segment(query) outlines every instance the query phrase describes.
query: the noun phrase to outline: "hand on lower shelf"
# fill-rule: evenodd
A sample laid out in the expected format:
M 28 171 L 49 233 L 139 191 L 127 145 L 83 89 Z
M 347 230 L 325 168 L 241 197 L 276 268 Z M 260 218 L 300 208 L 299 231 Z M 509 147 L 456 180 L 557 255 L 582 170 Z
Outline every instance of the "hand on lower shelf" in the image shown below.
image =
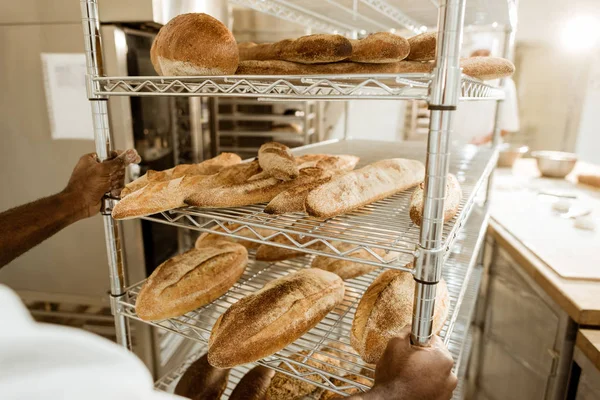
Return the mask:
M 452 371 L 454 363 L 450 353 L 442 341 L 438 336 L 434 336 L 430 347 L 418 347 L 410 344 L 410 329 L 406 328 L 400 337 L 390 340 L 383 355 L 377 364 L 375 374 L 375 383 L 372 390 L 362 395 L 350 397 L 351 400 L 396 400 L 450 400 L 453 392 L 457 385 L 457 377 Z

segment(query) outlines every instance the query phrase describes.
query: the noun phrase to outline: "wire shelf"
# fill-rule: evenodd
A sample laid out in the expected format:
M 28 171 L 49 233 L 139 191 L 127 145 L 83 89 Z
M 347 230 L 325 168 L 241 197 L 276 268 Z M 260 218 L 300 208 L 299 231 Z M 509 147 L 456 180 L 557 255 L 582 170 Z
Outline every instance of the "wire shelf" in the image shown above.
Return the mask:
M 340 350 L 335 356 L 323 350 L 333 344 L 349 346 L 350 333 L 355 310 L 364 292 L 383 269 L 379 270 L 366 275 L 346 281 L 346 291 L 344 300 L 315 327 L 293 343 L 277 353 L 256 362 L 268 367 L 311 383 L 318 387 L 342 394 L 345 388 L 354 386 L 366 391 L 367 387 L 344 378 L 347 374 L 358 374 L 369 378 L 374 372 L 373 368 L 368 366 L 356 355 L 348 351 Z M 447 284 L 451 302 L 448 319 L 440 334 L 457 360 L 460 356 L 464 335 L 468 327 L 470 315 L 476 298 L 471 279 L 471 274 L 484 236 L 487 223 L 487 213 L 482 209 L 478 209 L 469 220 L 469 226 L 460 234 L 442 273 Z M 204 344 L 208 343 L 211 330 L 218 317 L 237 301 L 261 288 L 269 281 L 310 266 L 311 256 L 304 256 L 299 258 L 275 263 L 251 261 L 241 279 L 224 295 L 209 305 L 179 317 L 147 323 L 176 333 Z M 122 306 L 122 313 L 129 318 L 139 319 L 135 312 L 135 303 L 143 282 L 130 287 L 124 299 L 119 300 Z M 317 354 L 330 358 L 324 363 L 322 359 L 315 358 Z M 297 358 L 298 352 L 305 352 L 301 360 Z M 339 380 L 342 384 L 335 384 L 334 378 Z M 308 364 L 323 366 L 326 370 Z
M 293 99 L 300 100 L 315 99 L 319 100 L 382 99 L 427 100 L 431 74 L 411 74 L 325 75 L 282 76 L 273 75 L 243 76 L 155 77 L 95 77 L 95 94 L 103 96 L 227 96 L 280 99 Z M 502 90 L 486 83 L 463 75 L 461 95 L 463 99 L 501 99 L 505 96 Z
M 403 270 L 407 270 L 406 265 L 413 260 L 419 239 L 419 228 L 410 219 L 409 210 L 412 191 L 406 191 L 361 208 L 353 212 L 325 220 L 311 217 L 301 213 L 277 215 L 263 213 L 264 204 L 233 208 L 207 209 L 188 207 L 143 218 L 152 221 L 206 232 L 217 225 L 223 230 L 217 233 L 284 248 L 379 266 Z M 443 236 L 446 252 L 450 249 L 458 233 L 476 202 L 476 194 L 486 180 L 495 165 L 497 152 L 472 145 L 453 150 L 450 172 L 455 174 L 462 188 L 463 198 L 457 215 L 444 226 Z M 352 154 L 361 157 L 359 166 L 368 164 L 380 159 L 402 157 L 425 160 L 425 147 L 421 144 L 415 144 L 358 140 L 324 142 L 293 149 L 294 153 L 299 155 L 309 153 Z M 363 248 L 372 256 L 370 260 L 359 259 L 351 254 Z M 240 233 L 252 232 L 252 237 L 240 236 Z M 271 233 L 259 232 L 257 228 L 269 229 Z M 284 237 L 287 241 L 271 241 L 278 237 Z M 388 254 L 381 255 L 381 248 Z

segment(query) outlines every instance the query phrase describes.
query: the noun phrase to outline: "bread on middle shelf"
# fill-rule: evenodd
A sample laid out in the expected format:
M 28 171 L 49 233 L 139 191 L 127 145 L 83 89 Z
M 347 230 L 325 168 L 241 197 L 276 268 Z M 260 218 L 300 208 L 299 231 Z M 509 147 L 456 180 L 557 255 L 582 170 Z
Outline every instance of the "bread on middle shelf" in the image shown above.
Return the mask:
M 461 188 L 456 176 L 452 174 L 448 174 L 446 184 L 446 195 L 444 203 L 444 222 L 447 222 L 453 218 L 458 212 L 462 195 Z M 411 197 L 409 213 L 411 219 L 416 226 L 421 226 L 424 203 L 424 183 L 421 183 L 415 190 Z
M 214 367 L 227 368 L 255 361 L 275 353 L 294 341 L 317 324 L 344 299 L 344 283 L 337 275 L 317 269 L 304 269 L 267 283 L 263 288 L 241 299 L 220 316 L 213 326 L 209 341 L 209 361 Z

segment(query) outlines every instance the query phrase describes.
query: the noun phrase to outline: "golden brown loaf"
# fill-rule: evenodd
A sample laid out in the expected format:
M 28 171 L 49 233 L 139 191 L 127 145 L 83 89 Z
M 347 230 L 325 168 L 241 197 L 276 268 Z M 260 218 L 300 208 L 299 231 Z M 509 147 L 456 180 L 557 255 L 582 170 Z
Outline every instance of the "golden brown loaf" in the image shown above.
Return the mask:
M 315 391 L 319 391 L 317 400 L 320 396 L 321 391 L 313 384 L 299 380 L 283 373 L 277 372 L 273 378 L 266 394 L 265 400 L 291 400 L 289 399 L 299 400 L 305 396 L 312 395 Z M 325 354 L 314 352 L 304 363 L 312 367 L 331 374 L 335 373 L 336 369 L 339 365 L 339 361 L 329 357 Z M 314 374 L 310 374 L 310 369 L 295 365 L 294 367 L 299 373 L 303 374 L 311 380 L 321 383 L 325 383 L 325 381 L 320 375 Z M 293 355 L 289 358 L 300 363 L 309 354 L 308 351 L 302 351 Z M 286 371 L 290 371 L 290 367 L 283 363 L 278 366 Z
M 404 327 L 412 324 L 415 282 L 412 273 L 395 270 L 387 270 L 377 277 L 364 294 L 356 310 L 351 331 L 351 344 L 365 362 L 370 363 L 376 363 L 383 353 L 390 339 L 399 335 Z M 450 301 L 445 281 L 441 280 L 437 286 L 433 326 L 433 332 L 437 334 L 441 331 L 447 317 Z
M 323 256 L 316 256 L 311 265 L 312 268 L 319 268 L 336 274 L 345 280 L 354 278 L 374 271 L 378 269 L 378 267 L 367 264 Z M 377 261 L 377 259 L 370 254 L 364 249 L 360 249 L 347 254 L 350 256 L 372 261 Z M 355 244 L 339 242 L 334 245 L 340 252 L 345 252 L 353 248 L 357 247 Z M 385 255 L 385 250 L 381 249 L 373 249 L 375 253 L 382 257 Z
M 193 206 L 204 207 L 234 207 L 269 202 L 276 196 L 283 191 L 294 187 L 307 184 L 322 178 L 327 172 L 317 168 L 304 168 L 296 179 L 285 181 L 281 181 L 273 177 L 269 178 L 258 179 L 235 185 L 228 184 L 224 185 L 216 185 L 201 183 L 194 192 L 185 198 L 185 203 Z
M 317 154 L 309 154 L 307 155 L 300 156 L 295 159 L 299 169 L 310 167 L 320 168 L 325 170 L 338 171 L 349 171 L 354 169 L 360 159 L 359 157 L 351 155 L 339 155 Z
M 515 65 L 507 59 L 495 57 L 469 57 L 461 60 L 460 65 L 462 68 L 464 74 L 482 80 L 493 80 L 512 76 L 515 71 Z
M 209 400 L 220 399 L 227 386 L 230 369 L 221 369 L 213 367 L 207 362 L 207 353 L 200 358 L 190 365 L 179 381 L 175 388 L 174 393 L 177 395 L 189 398 L 195 400 Z
M 196 248 L 211 246 L 216 241 L 228 241 L 240 244 L 248 249 L 248 250 L 258 248 L 260 244 L 252 241 L 244 240 L 239 238 L 212 233 L 207 232 L 203 232 L 197 239 L 195 243 Z M 235 231 L 235 234 L 240 236 L 257 239 L 257 235 L 248 228 L 243 228 L 236 231 L 240 226 L 240 224 L 231 224 L 226 227 L 231 231 Z M 263 237 L 265 237 L 275 232 L 269 229 L 253 227 L 252 229 Z M 213 227 L 211 231 L 225 232 L 220 226 Z
M 299 212 L 305 212 L 305 200 L 311 190 L 327 182 L 332 178 L 332 174 L 324 173 L 323 177 L 304 184 L 297 185 L 281 192 L 270 201 L 263 211 L 269 214 L 281 214 Z
M 387 32 L 378 32 L 359 40 L 351 40 L 352 48 L 352 55 L 348 60 L 363 63 L 391 63 L 400 61 L 406 58 L 410 50 L 409 42 L 403 37 Z
M 367 166 L 335 178 L 311 191 L 306 200 L 306 209 L 309 215 L 324 218 L 328 218 L 351 211 L 357 208 L 384 198 L 417 185 L 423 181 L 425 172 L 425 166 L 419 161 L 398 158 L 378 161 Z
M 410 52 L 406 59 L 414 61 L 429 61 L 435 59 L 436 52 L 437 32 L 427 32 L 412 37 L 408 39 L 410 47 Z
M 258 157 L 259 163 L 264 172 L 277 179 L 285 181 L 291 180 L 299 176 L 299 172 L 298 167 L 290 150 L 287 146 L 276 142 L 262 144 L 258 152 Z
M 181 315 L 207 304 L 224 294 L 242 275 L 246 267 L 248 259 L 247 249 L 238 244 L 224 241 L 215 243 L 210 247 L 194 248 L 172 258 L 160 265 L 148 278 L 138 296 L 136 303 L 136 313 L 142 320 L 159 320 Z
M 448 221 L 454 217 L 458 211 L 462 195 L 461 189 L 457 179 L 453 174 L 448 174 L 446 186 L 446 195 L 444 203 L 444 222 Z M 424 183 L 421 183 L 415 190 L 411 198 L 409 213 L 411 219 L 417 226 L 421 226 L 424 201 Z
M 373 385 L 372 381 L 362 376 L 354 374 L 344 375 L 345 379 L 359 383 L 369 387 Z M 330 391 L 325 391 L 322 395 L 319 400 L 323 400 L 344 399 L 340 395 Z M 348 395 L 352 395 L 357 394 L 364 392 L 360 388 L 354 387 L 346 389 L 342 391 Z M 336 378 L 332 379 L 332 383 L 337 386 L 347 386 L 348 384 L 344 381 Z
M 264 400 L 266 395 L 267 390 L 276 371 L 261 365 L 254 368 L 244 375 L 234 389 L 229 397 L 229 400 Z
M 209 75 L 230 75 L 236 72 L 239 61 L 238 48 L 232 33 L 219 21 L 211 16 L 203 13 L 190 13 L 179 15 L 170 20 L 166 25 L 161 28 L 153 43 L 151 51 L 151 60 L 157 73 L 164 76 Z
M 337 275 L 316 269 L 304 269 L 267 283 L 262 289 L 245 297 L 233 305 L 219 318 L 213 327 L 209 341 L 209 362 L 216 367 L 227 368 L 261 359 L 282 349 L 319 323 L 344 298 L 344 283 Z
M 273 43 L 260 44 L 250 43 L 243 43 L 239 44 L 240 61 L 251 60 L 278 60 L 289 61 L 306 64 L 325 63 L 341 61 L 351 56 L 352 52 L 352 46 L 349 40 L 341 35 L 329 34 L 315 34 L 305 36 L 295 39 L 288 39 Z
M 307 75 L 330 74 L 376 74 L 399 73 L 430 73 L 433 69 L 433 63 L 428 63 L 409 61 L 401 61 L 394 63 L 375 64 L 361 63 L 346 61 L 334 63 L 307 65 L 293 62 L 272 60 L 262 61 L 249 60 L 240 62 L 236 75 Z
M 323 348 L 323 351 L 331 355 L 340 365 L 343 368 L 350 370 L 356 367 L 356 365 L 360 363 L 359 354 L 350 346 L 345 344 L 338 341 L 333 341 L 328 343 L 326 347 Z

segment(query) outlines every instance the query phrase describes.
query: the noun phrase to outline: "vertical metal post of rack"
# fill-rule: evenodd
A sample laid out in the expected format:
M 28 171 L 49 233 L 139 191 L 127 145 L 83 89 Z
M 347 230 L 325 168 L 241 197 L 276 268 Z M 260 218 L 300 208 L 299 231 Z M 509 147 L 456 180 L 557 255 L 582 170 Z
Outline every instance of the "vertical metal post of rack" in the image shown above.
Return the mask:
M 458 104 L 461 88 L 460 52 L 461 48 L 465 6 L 465 0 L 442 0 L 439 7 L 436 61 L 429 93 L 429 108 L 431 112 L 427 148 L 426 171 L 424 186 L 424 199 L 423 220 L 420 230 L 419 244 L 414 261 L 414 277 L 416 284 L 414 299 L 411 340 L 414 344 L 424 346 L 428 344 L 432 334 L 432 326 L 437 284 L 441 278 L 445 250 L 442 238 L 444 219 L 444 201 L 446 193 L 446 182 L 449 166 L 449 149 L 453 115 Z
M 88 98 L 91 103 L 96 152 L 100 162 L 108 158 L 111 150 L 111 141 L 109 128 L 107 98 L 95 95 L 98 88 L 98 83 L 93 81 L 94 77 L 103 76 L 103 62 L 97 0 L 80 0 L 85 45 L 86 65 L 86 81 Z M 125 295 L 125 272 L 120 239 L 120 227 L 111 217 L 112 200 L 105 198 L 102 210 L 102 216 L 104 224 L 110 277 L 111 299 L 111 309 L 115 318 L 116 338 L 119 344 L 131 350 L 131 342 L 129 322 L 119 311 L 120 306 L 118 300 Z

